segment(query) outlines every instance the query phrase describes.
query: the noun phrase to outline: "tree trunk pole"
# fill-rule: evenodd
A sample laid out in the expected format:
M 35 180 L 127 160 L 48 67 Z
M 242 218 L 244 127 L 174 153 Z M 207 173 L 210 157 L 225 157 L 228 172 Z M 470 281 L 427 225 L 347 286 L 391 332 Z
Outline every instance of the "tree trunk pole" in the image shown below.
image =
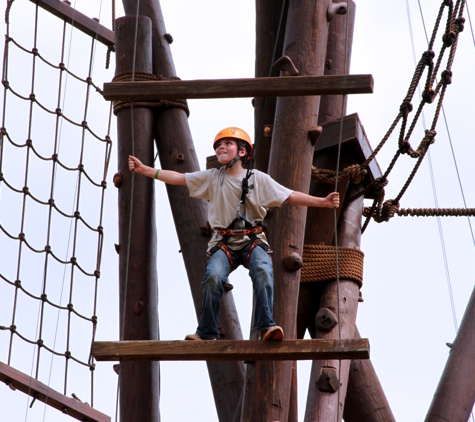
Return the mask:
M 197 316 L 201 314 L 201 284 L 206 264 L 205 253 L 209 239 L 200 230 L 207 220 L 207 203 L 190 197 L 186 187 L 176 186 L 167 186 L 168 195 L 180 245 L 189 281 Z M 182 172 L 194 172 L 200 169 L 193 143 L 185 111 L 178 108 L 169 108 L 155 113 L 155 138 L 162 168 Z M 218 415 L 219 422 L 231 422 L 244 384 L 245 372 L 243 362 L 207 362 L 208 370 Z M 158 0 L 142 0 L 140 4 L 140 14 L 150 17 L 152 24 L 153 73 L 167 77 L 176 76 L 175 69 L 169 43 L 165 37 L 166 30 L 162 13 Z M 226 339 L 242 339 L 242 334 L 232 292 L 225 293 L 221 303 L 220 324 L 224 331 Z M 136 15 L 136 0 L 122 0 L 127 15 Z
M 281 57 L 282 53 L 282 43 L 285 30 L 285 22 L 287 11 L 282 14 L 282 6 L 285 0 L 256 0 L 256 48 L 255 77 L 261 77 L 278 76 L 279 71 L 272 69 L 273 62 Z M 276 103 L 277 99 L 275 97 L 253 98 L 254 110 L 255 135 L 254 164 L 254 168 L 267 173 L 275 112 Z M 282 24 L 279 32 L 280 21 L 282 17 Z
M 122 110 L 117 114 L 118 136 L 118 169 L 122 177 L 122 184 L 119 190 L 119 227 L 120 331 L 121 340 L 159 340 L 158 313 L 158 295 L 156 261 L 156 237 L 154 187 L 153 180 L 147 178 L 137 177 L 128 170 L 128 156 L 133 151 L 145 164 L 153 166 L 153 112 L 149 109 L 136 107 Z M 159 407 L 159 362 L 121 362 L 120 367 L 120 418 L 124 421 L 140 420 L 156 422 L 160 420 Z M 127 16 L 116 21 L 116 72 L 132 71 L 135 28 L 135 19 Z M 151 25 L 149 18 L 139 17 L 135 69 L 147 71 L 152 70 Z M 132 204 L 131 238 L 129 240 L 129 225 L 131 210 L 131 198 Z M 132 183 L 134 187 L 132 199 Z
M 347 15 L 337 15 L 330 21 L 327 51 L 325 63 L 325 75 L 345 75 L 349 73 L 351 58 L 354 28 L 356 16 L 356 6 L 353 0 L 348 0 L 348 10 Z M 326 95 L 321 98 L 318 123 L 321 124 L 341 118 L 343 109 L 343 115 L 346 116 L 347 100 L 347 96 L 337 95 Z M 348 35 L 348 39 L 346 41 L 346 35 Z
M 445 367 L 424 422 L 440 422 L 444 421 L 459 422 L 465 422 L 469 419 L 475 400 L 475 322 L 475 291 L 474 289 L 468 303 L 466 310 L 456 337 L 452 347 Z
M 316 125 L 319 101 L 319 97 L 290 97 L 277 99 L 277 102 L 269 164 L 269 173 L 275 180 L 291 189 L 308 192 L 313 153 L 313 149 L 308 133 L 311 128 Z M 271 245 L 274 250 L 273 256 L 275 285 L 274 314 L 276 323 L 283 327 L 286 338 L 296 338 L 296 316 L 300 271 L 290 272 L 284 269 L 282 259 L 294 251 L 302 255 L 305 224 L 306 208 L 287 204 L 279 210 L 272 211 L 268 222 Z M 283 54 L 289 56 L 299 71 L 301 75 L 323 75 L 328 33 L 327 11 L 330 1 L 309 1 L 290 1 L 289 6 L 284 43 Z M 291 383 L 292 383 L 292 362 L 274 362 L 269 364 L 256 363 L 248 367 L 242 421 L 263 422 L 274 421 L 287 422 L 289 418 Z

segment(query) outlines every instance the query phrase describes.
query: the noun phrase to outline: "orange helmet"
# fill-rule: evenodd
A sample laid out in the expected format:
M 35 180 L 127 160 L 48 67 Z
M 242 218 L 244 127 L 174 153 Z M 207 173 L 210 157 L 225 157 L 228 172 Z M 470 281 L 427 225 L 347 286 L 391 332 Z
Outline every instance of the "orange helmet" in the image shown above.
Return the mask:
M 244 142 L 248 144 L 249 146 L 248 156 L 247 159 L 250 159 L 253 151 L 253 146 L 250 139 L 249 135 L 243 130 L 239 128 L 235 127 L 229 127 L 220 131 L 215 137 L 213 144 L 213 149 L 215 149 L 216 142 L 222 139 L 229 138 L 239 140 Z

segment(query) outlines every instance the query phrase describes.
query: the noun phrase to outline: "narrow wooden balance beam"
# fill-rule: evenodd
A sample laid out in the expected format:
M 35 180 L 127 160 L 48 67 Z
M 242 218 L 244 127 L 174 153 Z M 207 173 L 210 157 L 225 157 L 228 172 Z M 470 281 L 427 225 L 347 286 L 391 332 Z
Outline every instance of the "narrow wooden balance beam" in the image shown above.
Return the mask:
M 337 76 L 329 75 L 327 76 L 296 76 L 266 77 L 242 79 L 192 80 L 184 81 L 180 80 L 140 82 L 121 82 L 105 83 L 103 93 L 105 99 L 111 101 L 147 101 L 171 99 L 201 99 L 224 98 L 297 96 L 320 95 L 355 94 L 372 93 L 374 82 L 372 75 L 341 75 Z
M 115 361 L 148 360 L 171 361 L 225 361 L 236 360 L 249 361 L 306 360 L 339 359 L 369 359 L 369 339 L 344 339 L 340 340 L 326 339 L 318 340 L 286 340 L 274 342 L 269 341 L 243 340 L 193 341 L 132 341 L 110 342 L 94 342 L 92 353 L 97 361 Z
M 57 409 L 71 417 L 81 421 L 100 422 L 110 422 L 111 418 L 79 400 L 68 397 L 60 393 L 37 380 L 19 371 L 4 363 L 0 362 L 0 380 L 13 390 L 18 390 L 52 407 Z

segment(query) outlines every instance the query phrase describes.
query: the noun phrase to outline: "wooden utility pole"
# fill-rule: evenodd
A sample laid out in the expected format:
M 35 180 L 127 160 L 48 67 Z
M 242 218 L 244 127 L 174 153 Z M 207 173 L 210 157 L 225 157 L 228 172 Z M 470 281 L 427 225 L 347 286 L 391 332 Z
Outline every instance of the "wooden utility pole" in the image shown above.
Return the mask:
M 279 98 L 277 102 L 269 164 L 269 174 L 278 182 L 292 189 L 307 192 L 309 188 L 313 149 L 309 136 L 309 131 L 316 123 L 319 99 L 312 96 Z M 271 213 L 268 223 L 271 244 L 274 250 L 274 270 L 275 284 L 274 315 L 277 324 L 283 326 L 286 338 L 296 338 L 296 314 L 300 271 L 290 272 L 283 267 L 282 259 L 293 252 L 302 254 L 305 225 L 306 208 L 286 205 L 284 207 Z M 299 3 L 294 2 L 289 6 L 284 44 L 283 54 L 290 58 L 301 75 L 323 75 L 328 31 L 327 12 L 331 1 L 303 1 Z M 275 362 L 268 364 L 257 363 L 248 367 L 242 421 L 287 421 L 289 417 L 291 383 L 292 379 L 292 362 Z M 261 397 L 268 397 L 264 402 Z
M 350 362 L 333 360 L 325 361 L 320 360 L 313 362 L 312 372 L 310 378 L 309 391 L 304 422 L 328 421 L 333 420 L 342 421 Z M 339 317 L 337 325 L 328 332 L 316 331 L 315 338 L 354 338 L 355 324 L 359 293 L 359 285 L 351 280 L 342 278 L 338 281 L 331 282 L 324 288 L 320 301 L 320 308 L 325 308 L 331 310 Z M 359 250 L 361 234 L 361 219 L 363 208 L 363 196 L 348 205 L 341 213 L 338 230 L 338 245 Z M 334 391 L 325 390 L 321 386 L 319 381 L 325 372 L 335 374 L 337 379 Z M 338 413 L 340 418 L 335 418 Z
M 282 56 L 282 47 L 287 14 L 287 8 L 283 8 L 284 4 L 287 0 L 256 0 L 256 44 L 255 77 L 275 77 L 279 75 L 279 71 L 272 67 L 273 63 Z M 253 99 L 254 109 L 255 137 L 254 138 L 254 167 L 259 170 L 267 173 L 275 112 L 277 97 L 261 97 Z
M 205 252 L 207 248 L 208 237 L 204 235 L 200 229 L 207 220 L 207 203 L 190 197 L 186 187 L 178 186 L 167 186 L 171 208 L 189 281 L 197 316 L 201 313 L 201 284 L 206 264 Z M 185 111 L 178 108 L 167 108 L 156 112 L 154 125 L 156 142 L 162 168 L 182 172 L 194 172 L 200 169 L 193 143 Z M 245 370 L 242 362 L 208 362 L 207 365 L 218 415 L 220 422 L 232 421 L 244 382 Z M 149 72 L 167 77 L 177 76 L 170 49 L 169 37 L 165 37 L 166 29 L 158 0 L 142 0 L 140 4 L 139 14 L 147 16 L 152 20 L 152 42 L 153 68 Z M 227 340 L 242 339 L 242 334 L 232 293 L 228 292 L 223 297 L 221 305 L 220 321 Z M 136 17 L 136 0 L 123 0 L 124 9 L 127 15 Z M 190 326 L 190 332 L 196 327 Z M 136 418 L 127 420 L 141 420 Z
M 147 108 L 134 107 L 121 110 L 117 114 L 118 136 L 118 173 L 115 178 L 116 186 L 120 186 L 119 191 L 119 264 L 120 296 L 119 319 L 121 340 L 159 340 L 158 313 L 158 293 L 156 261 L 157 254 L 155 216 L 154 180 L 136 176 L 128 170 L 128 157 L 132 152 L 147 165 L 153 166 L 153 112 Z M 140 420 L 146 422 L 156 422 L 160 420 L 159 407 L 159 362 L 121 362 L 119 378 L 120 398 L 120 419 L 124 421 Z M 135 70 L 152 71 L 151 22 L 147 17 L 139 17 L 137 43 L 134 48 L 135 30 L 135 18 L 125 17 L 116 20 L 116 72 L 131 71 L 134 67 L 133 60 L 135 47 Z
M 433 422 L 454 421 L 466 422 L 469 418 L 473 408 L 475 400 L 475 322 L 475 289 L 471 296 L 455 340 L 450 350 L 449 356 L 426 417 L 424 422 Z

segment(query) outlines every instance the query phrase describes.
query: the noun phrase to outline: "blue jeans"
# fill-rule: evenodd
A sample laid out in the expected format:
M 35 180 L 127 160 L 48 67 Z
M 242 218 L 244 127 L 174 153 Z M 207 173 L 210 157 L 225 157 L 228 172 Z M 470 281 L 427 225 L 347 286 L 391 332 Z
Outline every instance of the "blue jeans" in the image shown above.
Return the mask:
M 224 286 L 228 281 L 228 275 L 240 265 L 242 265 L 249 269 L 249 273 L 252 281 L 255 301 L 254 318 L 254 330 L 262 330 L 275 325 L 273 318 L 273 299 L 274 283 L 272 262 L 267 252 L 257 245 L 251 253 L 248 266 L 246 260 L 251 243 L 237 251 L 229 250 L 233 259 L 232 269 L 228 257 L 221 249 L 215 252 L 208 261 L 202 285 L 202 310 L 197 331 L 201 338 L 214 339 L 219 337 L 218 327 L 220 303 L 224 290 Z

